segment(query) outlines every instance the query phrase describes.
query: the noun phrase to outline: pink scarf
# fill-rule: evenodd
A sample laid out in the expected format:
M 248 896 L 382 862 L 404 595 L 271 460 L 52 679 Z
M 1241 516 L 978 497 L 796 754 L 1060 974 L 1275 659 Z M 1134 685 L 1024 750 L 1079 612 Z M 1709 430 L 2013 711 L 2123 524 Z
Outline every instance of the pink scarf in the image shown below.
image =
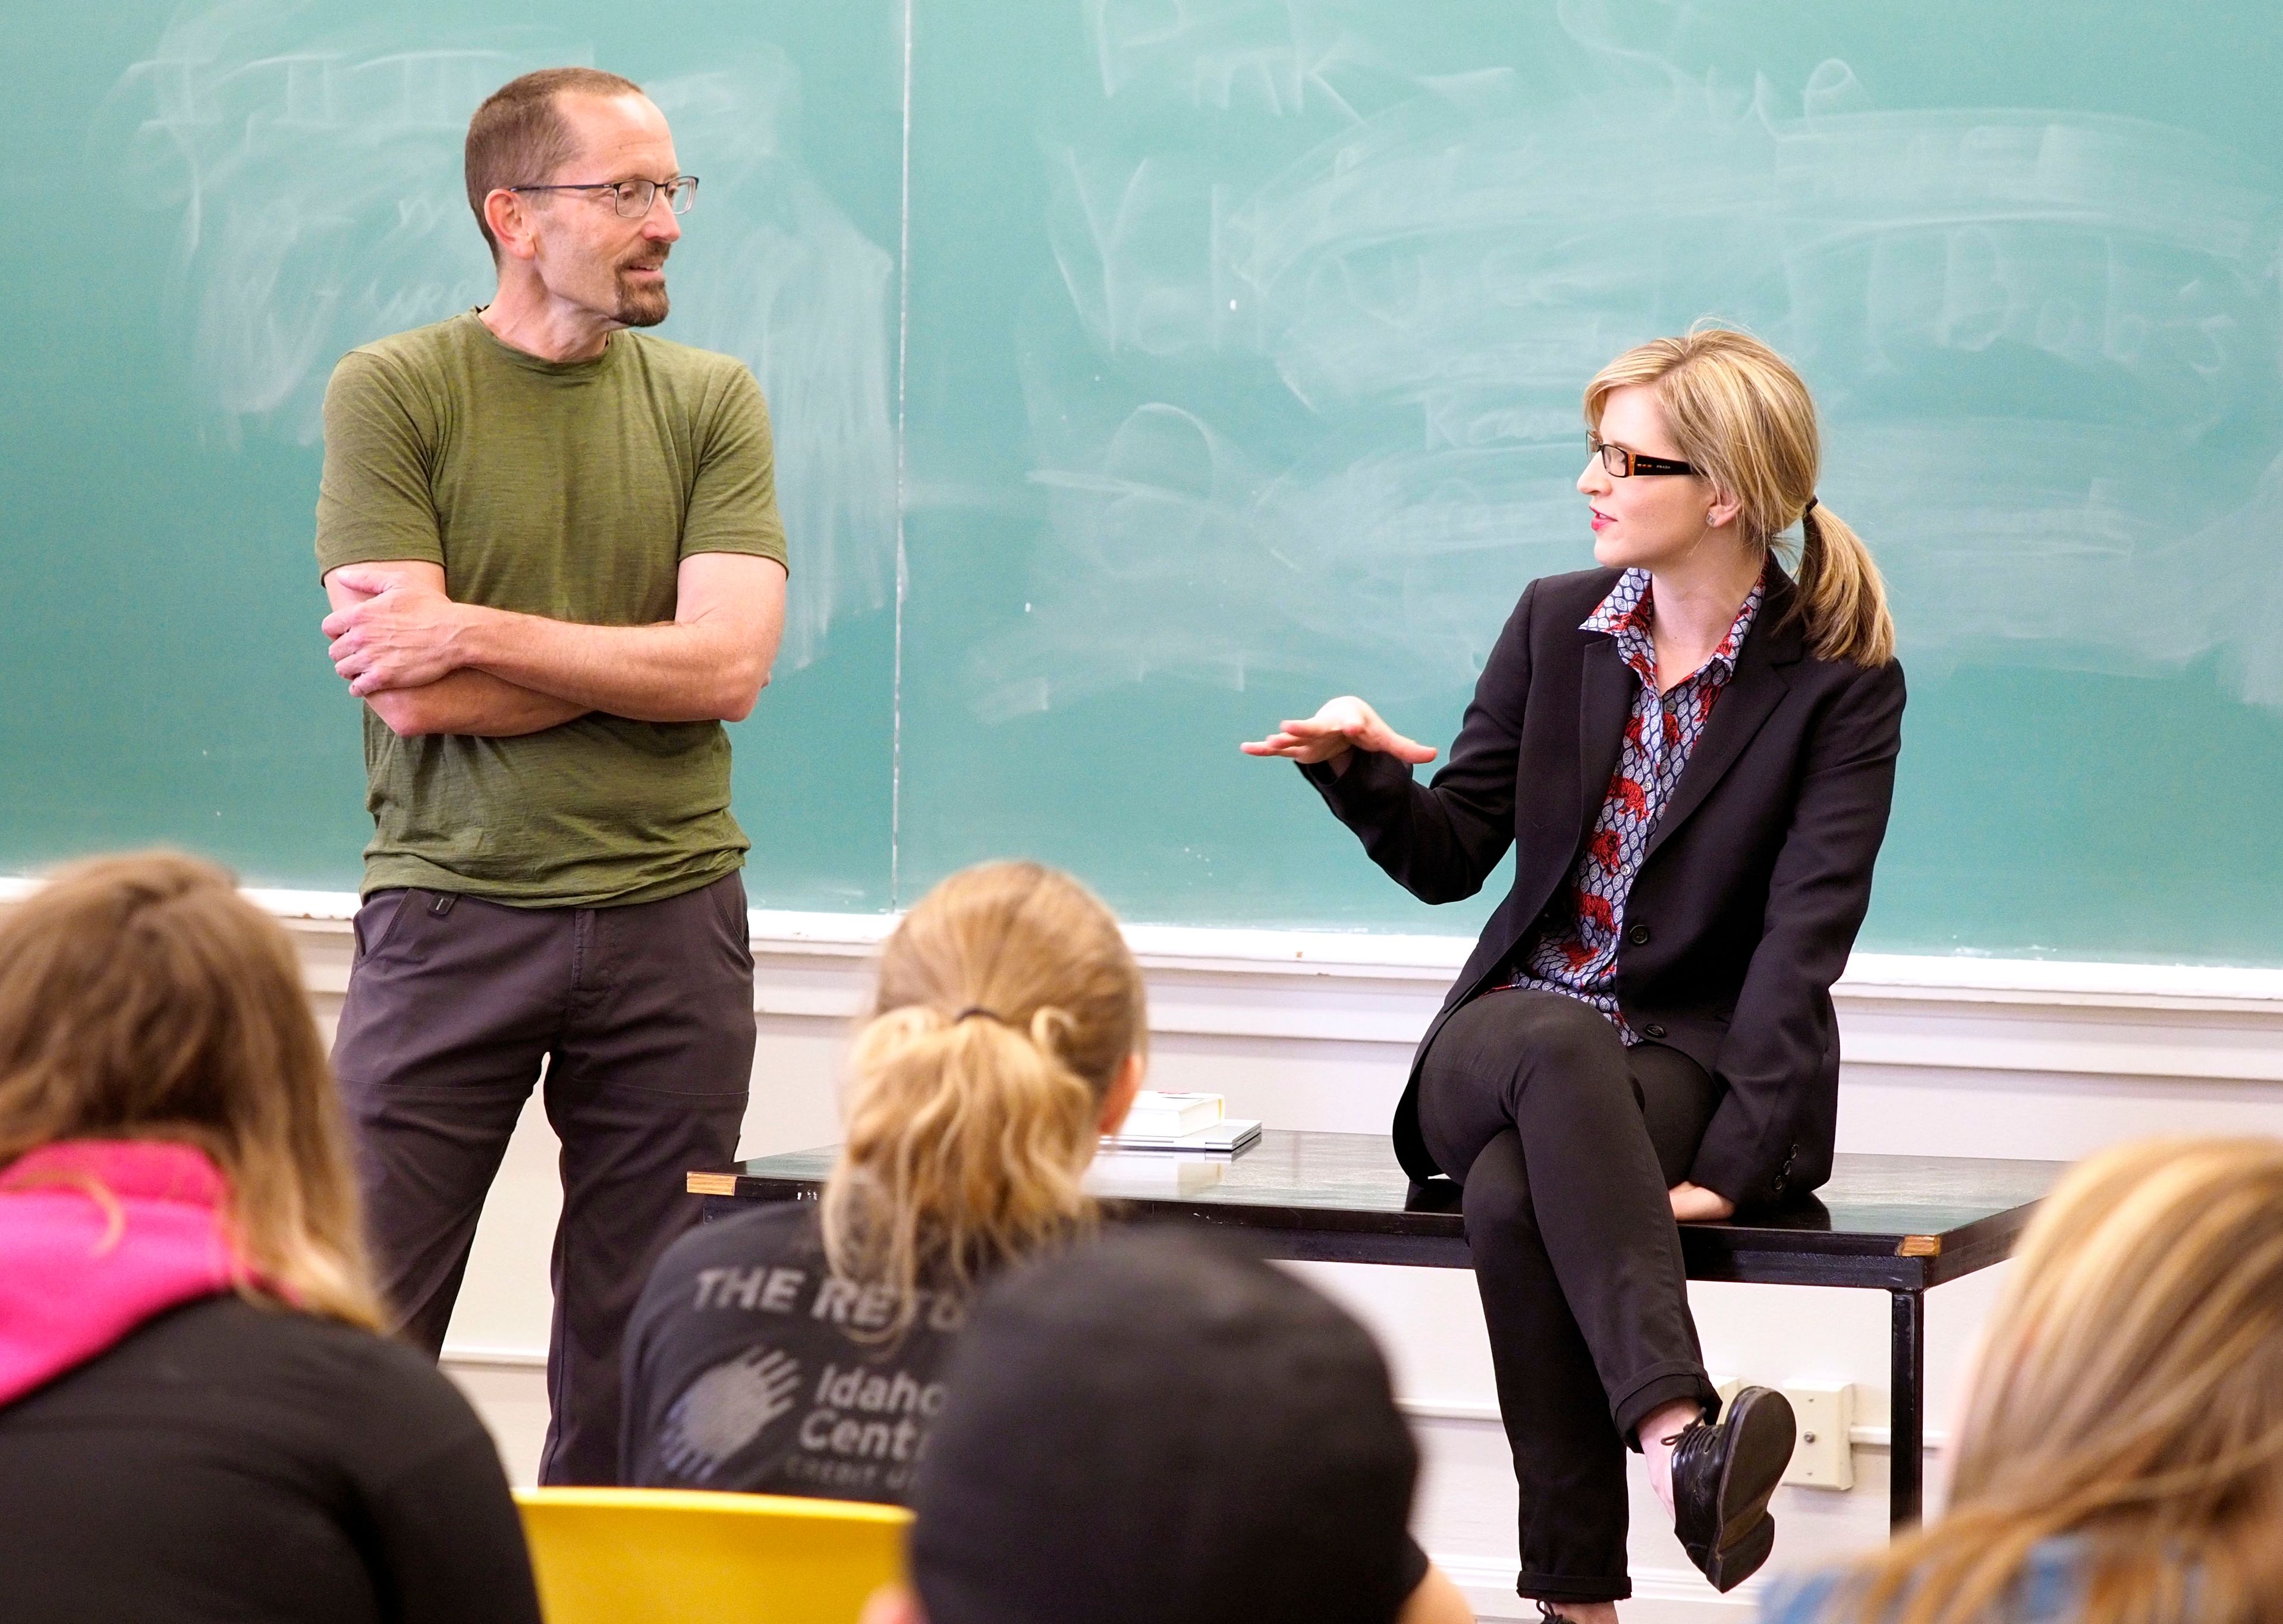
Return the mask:
M 229 1191 L 223 1175 L 203 1152 L 186 1145 L 163 1141 L 74 1140 L 43 1146 L 0 1169 L 0 1405 L 7 1404 L 102 1354 L 148 1319 L 182 1303 L 237 1288 L 253 1278 L 231 1242 L 223 1216 Z

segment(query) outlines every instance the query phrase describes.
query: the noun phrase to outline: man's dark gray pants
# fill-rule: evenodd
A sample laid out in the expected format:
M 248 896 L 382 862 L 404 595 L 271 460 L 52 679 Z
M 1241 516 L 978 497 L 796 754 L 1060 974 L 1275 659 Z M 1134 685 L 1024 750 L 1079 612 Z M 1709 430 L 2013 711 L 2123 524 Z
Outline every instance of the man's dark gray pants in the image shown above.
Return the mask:
M 548 1368 L 551 1416 L 539 1475 L 542 1483 L 605 1484 L 616 1481 L 623 1330 L 655 1259 L 700 1216 L 683 1183 L 688 1170 L 731 1162 L 746 1103 L 756 1034 L 745 897 L 737 874 L 660 901 L 599 908 L 516 908 L 426 889 L 374 892 L 355 919 L 356 952 L 332 1058 L 347 1110 L 378 1282 L 408 1340 L 440 1353 L 487 1193 L 545 1061 L 545 1110 L 560 1140 L 564 1203 L 552 1252 L 553 1313 Z

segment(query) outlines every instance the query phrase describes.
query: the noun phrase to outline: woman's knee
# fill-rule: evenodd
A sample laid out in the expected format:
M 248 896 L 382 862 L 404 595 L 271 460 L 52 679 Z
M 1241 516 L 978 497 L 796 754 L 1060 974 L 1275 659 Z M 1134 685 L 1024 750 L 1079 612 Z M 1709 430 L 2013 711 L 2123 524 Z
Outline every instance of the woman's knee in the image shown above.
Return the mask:
M 1559 994 L 1524 992 L 1497 995 L 1516 1001 L 1503 1014 L 1500 1040 L 1509 1058 L 1514 1120 L 1522 1126 L 1529 1095 L 1545 1084 L 1552 1085 L 1546 1097 L 1567 1114 L 1575 1114 L 1584 1103 L 1602 1096 L 1638 1111 L 1639 1102 L 1625 1045 L 1614 1024 L 1590 1006 Z
M 1453 1176 L 1470 1179 L 1468 1169 L 1492 1135 L 1514 1128 L 1532 1143 L 1544 1131 L 1567 1132 L 1567 1123 L 1596 1133 L 1613 1127 L 1617 1113 L 1638 1121 L 1640 1106 L 1621 1040 L 1612 1024 L 1590 1006 L 1556 993 L 1504 990 L 1470 1001 L 1442 1025 L 1422 1059 L 1418 1097 L 1419 1123 L 1430 1154 Z
M 1552 993 L 1536 1002 L 1524 1031 L 1525 1041 L 1544 1064 L 1561 1068 L 1564 1072 L 1601 1074 L 1629 1078 L 1625 1044 L 1613 1022 L 1584 1002 Z
M 1625 1049 L 1614 1024 L 1592 1006 L 1565 995 L 1533 990 L 1504 990 L 1476 998 L 1453 1014 L 1429 1049 L 1428 1062 L 1470 1074 L 1551 1069 L 1558 1072 L 1610 1071 L 1623 1076 L 1625 1069 Z

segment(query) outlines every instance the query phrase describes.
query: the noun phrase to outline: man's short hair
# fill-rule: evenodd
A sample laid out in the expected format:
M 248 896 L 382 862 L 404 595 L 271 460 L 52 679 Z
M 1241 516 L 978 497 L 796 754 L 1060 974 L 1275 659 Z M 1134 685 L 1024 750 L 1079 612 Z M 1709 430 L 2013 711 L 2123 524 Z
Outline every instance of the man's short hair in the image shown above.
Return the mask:
M 1391 1624 L 1427 1566 L 1405 1530 L 1418 1463 L 1377 1347 L 1354 1319 L 1291 1276 L 1199 1235 L 1137 1227 L 1006 1277 L 979 1300 L 947 1369 L 947 1397 L 918 1472 L 908 1555 L 911 1577 L 931 1624 L 1244 1624 L 1283 1617 L 1322 1624 Z
M 464 170 L 469 203 L 496 262 L 499 245 L 485 215 L 484 200 L 494 189 L 546 183 L 576 154 L 576 139 L 557 100 L 564 92 L 607 97 L 641 94 L 640 87 L 625 77 L 594 68 L 573 66 L 539 70 L 514 79 L 487 97 L 472 116 L 465 143 Z

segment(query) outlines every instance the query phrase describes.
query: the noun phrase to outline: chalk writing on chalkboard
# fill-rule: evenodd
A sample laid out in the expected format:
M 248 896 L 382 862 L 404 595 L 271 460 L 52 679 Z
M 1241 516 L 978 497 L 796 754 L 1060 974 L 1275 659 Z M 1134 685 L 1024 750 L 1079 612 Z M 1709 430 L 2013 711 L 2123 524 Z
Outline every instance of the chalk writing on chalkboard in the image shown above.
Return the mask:
M 1432 71 L 1413 61 L 1405 10 L 1192 0 L 1177 8 L 1088 3 L 1098 87 L 1047 149 L 1056 282 L 1029 304 L 1017 345 L 1049 527 L 1025 590 L 1035 611 L 969 662 L 974 711 L 1000 720 L 1162 674 L 1239 688 L 1270 672 L 1397 700 L 1469 681 L 1523 582 L 1590 562 L 1574 479 L 1583 462 L 1581 385 L 1620 349 L 1708 315 L 1746 324 L 1796 358 L 1827 412 L 1826 499 L 1869 539 L 1893 586 L 1905 656 L 1925 674 L 1974 658 L 2122 673 L 2167 671 L 2212 656 L 2241 698 L 2283 706 L 2283 423 L 2276 270 L 2283 186 L 2248 156 L 2178 128 L 2094 113 L 1886 106 L 1837 59 L 1791 86 L 1691 76 L 1637 45 L 1605 42 L 1590 4 L 1561 7 L 1570 47 L 1557 70 Z

